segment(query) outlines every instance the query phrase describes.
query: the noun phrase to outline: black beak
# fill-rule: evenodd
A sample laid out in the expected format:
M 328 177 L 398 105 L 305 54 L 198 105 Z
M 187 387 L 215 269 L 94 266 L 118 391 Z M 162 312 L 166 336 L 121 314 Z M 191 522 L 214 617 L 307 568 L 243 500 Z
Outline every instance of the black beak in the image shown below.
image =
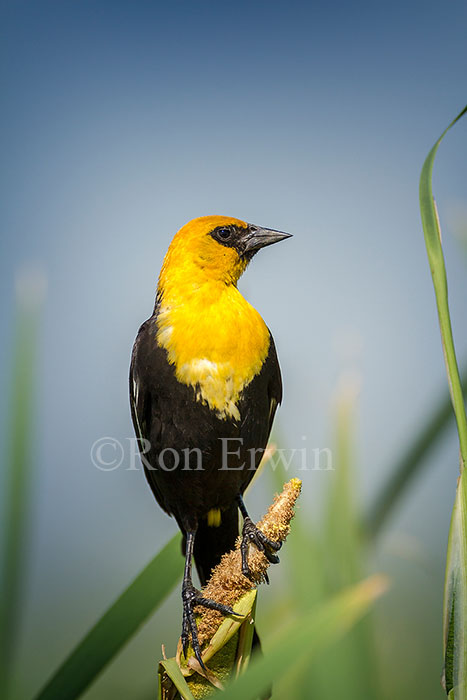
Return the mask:
M 245 252 L 248 253 L 254 252 L 262 248 L 291 237 L 292 235 L 284 232 L 263 228 L 249 224 L 245 239 Z

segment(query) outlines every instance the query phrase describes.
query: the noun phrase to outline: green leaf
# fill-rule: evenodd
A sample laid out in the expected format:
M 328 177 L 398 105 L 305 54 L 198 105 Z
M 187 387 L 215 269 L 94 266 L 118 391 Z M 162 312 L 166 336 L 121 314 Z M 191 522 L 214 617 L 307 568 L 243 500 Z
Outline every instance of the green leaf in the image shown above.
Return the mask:
M 183 572 L 183 560 L 180 547 L 180 536 L 176 534 L 143 570 L 101 618 L 78 645 L 38 695 L 36 700 L 71 700 L 78 697 L 92 682 L 102 670 L 132 636 L 138 628 L 161 603 L 174 587 Z
M 324 537 L 328 578 L 328 590 L 337 591 L 348 585 L 354 584 L 362 578 L 362 545 L 356 503 L 356 476 L 354 468 L 355 419 L 358 390 L 358 381 L 355 376 L 345 375 L 340 380 L 335 402 L 334 421 L 334 468 L 329 474 L 324 525 Z
M 466 696 L 467 689 L 463 686 L 459 686 L 455 688 L 454 688 L 449 692 L 448 696 L 449 700 L 464 700 Z
M 364 563 L 367 557 L 367 543 L 362 537 L 357 504 L 358 484 L 355 453 L 357 404 L 360 381 L 358 375 L 346 371 L 340 378 L 334 404 L 334 428 L 333 471 L 329 473 L 323 534 L 324 542 L 324 564 L 327 575 L 327 590 L 336 592 L 355 584 L 364 577 Z M 333 645 L 332 654 L 324 655 L 312 667 L 307 669 L 307 680 L 313 684 L 313 688 L 318 696 L 340 697 L 345 695 L 346 700 L 357 700 L 377 696 L 375 645 L 372 636 L 372 620 L 368 617 L 354 626 L 346 636 Z M 338 675 L 334 671 L 335 667 L 340 669 Z
M 253 659 L 246 672 L 227 688 L 223 695 L 223 700 L 255 700 L 267 687 L 295 664 L 313 660 L 334 641 L 342 636 L 367 611 L 374 600 L 386 590 L 387 582 L 383 576 L 374 576 L 347 590 L 302 616 L 299 620 L 290 625 L 268 645 L 268 650 L 264 657 Z
M 427 456 L 436 443 L 442 436 L 454 418 L 453 407 L 449 392 L 446 391 L 445 395 L 439 397 L 431 413 L 424 422 L 419 432 L 409 444 L 392 471 L 387 481 L 382 487 L 373 504 L 365 521 L 364 531 L 368 538 L 375 539 L 383 528 L 387 520 L 402 496 L 406 494 L 409 485 L 427 462 Z M 467 364 L 464 364 L 461 374 L 461 383 L 463 387 L 467 387 Z
M 243 673 L 247 668 L 250 662 L 252 650 L 252 646 L 254 634 L 254 622 L 256 615 L 256 610 L 257 596 L 255 595 L 253 604 L 250 611 L 249 620 L 242 624 L 239 630 L 239 635 L 238 646 L 236 656 L 236 675 Z
M 164 673 L 165 672 L 175 686 L 181 696 L 182 700 L 195 700 L 185 679 L 174 657 L 160 662 L 159 667 L 159 698 L 162 700 L 164 697 L 162 688 Z
M 459 691 L 459 686 L 467 687 L 467 472 L 463 470 L 458 482 L 449 535 L 444 598 L 444 617 L 443 621 L 445 666 L 444 673 L 446 692 L 456 689 L 455 697 L 465 700 L 467 693 Z
M 441 234 L 438 216 L 432 192 L 432 174 L 435 156 L 440 143 L 446 133 L 467 111 L 467 105 L 447 128 L 430 151 L 423 166 L 420 178 L 420 207 L 426 247 L 434 286 L 443 348 L 450 392 L 458 429 L 460 448 L 461 473 L 458 482 L 449 535 L 444 598 L 444 681 L 446 692 L 457 699 L 467 700 L 467 639 L 466 635 L 467 613 L 467 487 L 465 469 L 467 458 L 467 417 L 455 351 L 448 304 L 447 278 L 441 240 Z
M 226 617 L 223 621 L 218 629 L 213 636 L 208 645 L 203 651 L 202 658 L 206 664 L 239 630 L 247 620 L 248 627 L 251 631 L 250 648 L 249 652 L 251 652 L 251 643 L 253 636 L 253 625 L 249 624 L 250 617 L 253 616 L 256 605 L 257 589 L 252 589 L 246 593 L 233 605 L 233 609 L 240 617 Z
M 446 271 L 442 247 L 440 225 L 432 191 L 432 174 L 435 156 L 442 139 L 447 132 L 467 111 L 467 105 L 444 131 L 427 156 L 421 171 L 419 191 L 421 215 L 426 247 L 435 291 L 441 335 L 451 397 L 457 422 L 460 444 L 462 467 L 467 463 L 467 418 L 455 352 L 449 311 L 447 281 Z
M 45 290 L 45 280 L 42 275 L 31 271 L 24 271 L 17 280 L 17 296 L 16 325 L 13 346 L 12 380 L 8 414 L 7 453 L 5 457 L 4 508 L 5 515 L 2 519 L 1 530 L 4 539 L 2 550 L 0 600 L 0 698 L 8 697 L 10 678 L 9 673 L 12 663 L 21 607 L 21 587 L 25 563 L 25 554 L 27 546 L 29 505 L 31 484 L 33 480 L 32 458 L 33 446 L 33 408 L 35 391 L 37 340 L 40 310 Z

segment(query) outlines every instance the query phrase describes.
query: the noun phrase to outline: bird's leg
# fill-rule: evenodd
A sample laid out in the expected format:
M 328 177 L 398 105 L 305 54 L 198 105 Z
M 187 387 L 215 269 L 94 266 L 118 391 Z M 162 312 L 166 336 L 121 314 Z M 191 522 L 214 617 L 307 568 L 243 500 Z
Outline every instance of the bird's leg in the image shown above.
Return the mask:
M 237 497 L 237 502 L 244 521 L 243 523 L 241 548 L 242 566 L 242 573 L 247 577 L 251 579 L 251 571 L 248 564 L 248 549 L 250 544 L 254 544 L 266 557 L 271 564 L 279 563 L 279 558 L 274 552 L 278 551 L 283 543 L 274 542 L 258 529 L 249 516 L 242 497 L 239 493 Z M 265 578 L 267 583 L 269 582 L 266 573 Z
M 182 590 L 183 614 L 182 630 L 181 639 L 183 652 L 186 659 L 190 637 L 194 654 L 203 669 L 206 669 L 202 660 L 197 628 L 194 612 L 194 608 L 199 605 L 215 610 L 225 615 L 233 615 L 238 617 L 242 617 L 231 608 L 208 598 L 204 598 L 199 590 L 193 586 L 191 573 L 194 542 L 196 530 L 186 532 L 186 556 Z

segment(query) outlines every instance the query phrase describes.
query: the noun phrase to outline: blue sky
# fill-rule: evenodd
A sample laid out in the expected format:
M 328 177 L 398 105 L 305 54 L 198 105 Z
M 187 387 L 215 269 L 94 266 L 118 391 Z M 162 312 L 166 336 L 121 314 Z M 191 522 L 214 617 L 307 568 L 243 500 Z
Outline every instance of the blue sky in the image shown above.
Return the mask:
M 151 311 L 158 270 L 173 233 L 188 220 L 201 214 L 222 213 L 293 233 L 295 238 L 256 257 L 240 286 L 264 317 L 275 335 L 284 375 L 285 399 L 278 418 L 287 445 L 296 446 L 305 434 L 310 445 L 323 447 L 331 441 L 332 398 L 342 371 L 353 370 L 361 376 L 357 442 L 361 499 L 369 499 L 445 384 L 434 302 L 418 212 L 418 176 L 429 147 L 466 102 L 467 6 L 463 3 L 282 3 L 2 2 L 2 176 L 0 318 L 8 340 L 13 321 L 15 274 L 24 264 L 40 264 L 48 277 L 48 295 L 43 314 L 38 409 L 35 539 L 31 578 L 38 598 L 78 577 L 84 562 L 91 562 L 103 576 L 112 571 L 117 592 L 175 527 L 156 507 L 140 473 L 97 473 L 88 457 L 91 444 L 101 435 L 131 436 L 126 385 L 130 348 L 139 324 Z M 467 353 L 465 320 L 466 260 L 459 236 L 465 226 L 466 124 L 460 122 L 442 145 L 435 168 L 434 186 L 442 221 L 449 271 L 454 327 L 460 355 Z M 458 452 L 453 432 L 435 457 L 431 474 L 395 525 L 418 534 L 420 519 L 436 513 L 428 538 L 442 545 L 454 488 Z M 307 475 L 306 496 L 316 506 L 325 475 Z M 6 368 L 11 347 L 6 341 L 0 349 L 1 367 Z M 4 368 L 0 376 L 4 395 L 10 378 Z M 104 590 L 95 602 L 98 610 L 110 594 Z

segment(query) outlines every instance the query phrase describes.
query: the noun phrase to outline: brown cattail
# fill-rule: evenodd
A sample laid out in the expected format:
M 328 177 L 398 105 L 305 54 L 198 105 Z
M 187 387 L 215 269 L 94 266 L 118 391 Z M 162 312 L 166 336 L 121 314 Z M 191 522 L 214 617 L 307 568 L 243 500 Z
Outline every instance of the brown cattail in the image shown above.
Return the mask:
M 254 588 L 264 579 L 270 563 L 265 555 L 252 544 L 249 548 L 248 555 L 248 561 L 252 579 L 243 576 L 240 548 L 241 538 L 238 538 L 235 550 L 224 555 L 219 564 L 214 568 L 210 580 L 202 591 L 205 597 L 229 606 L 235 605 L 245 593 Z M 294 505 L 301 491 L 301 480 L 294 478 L 285 484 L 281 493 L 277 495 L 265 516 L 257 523 L 257 527 L 271 540 L 278 543 L 282 543 L 289 533 L 291 520 L 294 514 Z M 198 615 L 198 633 L 200 644 L 205 645 L 207 641 L 211 639 L 224 619 L 223 615 L 216 611 L 200 606 L 195 610 Z M 180 665 L 181 645 L 179 641 L 177 659 Z

